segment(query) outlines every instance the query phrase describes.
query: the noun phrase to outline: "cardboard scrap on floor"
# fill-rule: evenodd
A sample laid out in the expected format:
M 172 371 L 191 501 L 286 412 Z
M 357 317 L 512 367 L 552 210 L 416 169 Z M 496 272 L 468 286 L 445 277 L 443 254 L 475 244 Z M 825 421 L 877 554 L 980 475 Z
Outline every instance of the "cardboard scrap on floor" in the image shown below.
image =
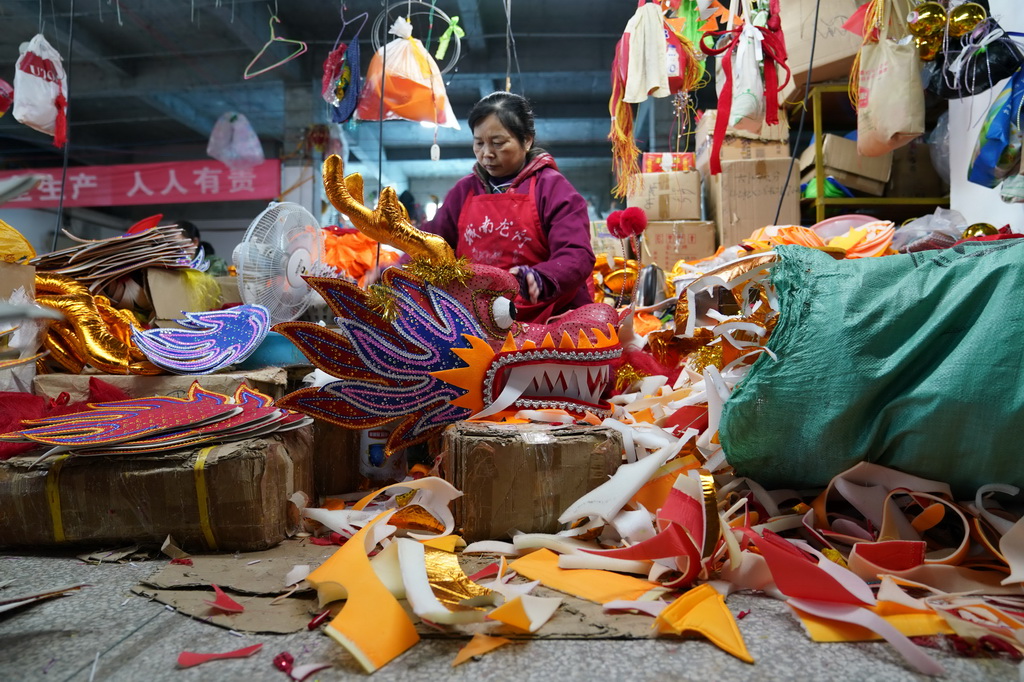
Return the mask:
M 226 613 L 210 606 L 208 602 L 214 594 L 210 589 L 159 589 L 138 585 L 132 588 L 133 593 L 171 606 L 183 614 L 204 622 L 239 632 L 289 634 L 303 630 L 317 610 L 317 600 L 312 592 L 307 593 L 307 597 L 292 596 L 274 603 L 274 597 L 235 595 L 231 597 L 245 609 L 240 613 Z
M 289 590 L 285 585 L 285 576 L 297 565 L 318 566 L 335 552 L 336 547 L 315 545 L 306 541 L 292 539 L 265 551 L 228 554 L 191 555 L 192 565 L 166 564 L 132 590 L 137 594 L 169 605 L 186 615 L 237 631 L 259 633 L 291 633 L 303 630 L 318 611 L 315 593 L 305 589 L 286 598 L 279 598 Z M 465 639 L 482 634 L 518 639 L 574 639 L 583 637 L 601 639 L 640 639 L 652 636 L 652 619 L 647 616 L 623 613 L 610 618 L 599 605 L 539 585 L 531 594 L 538 597 L 561 597 L 563 602 L 553 616 L 534 634 L 498 622 L 478 623 L 448 627 L 443 631 L 419 621 L 402 601 L 422 638 Z M 241 614 L 223 614 L 211 609 L 206 602 L 213 597 L 212 584 L 218 585 L 246 608 Z M 493 562 L 493 558 L 474 555 L 459 555 L 460 564 L 467 574 L 475 573 Z

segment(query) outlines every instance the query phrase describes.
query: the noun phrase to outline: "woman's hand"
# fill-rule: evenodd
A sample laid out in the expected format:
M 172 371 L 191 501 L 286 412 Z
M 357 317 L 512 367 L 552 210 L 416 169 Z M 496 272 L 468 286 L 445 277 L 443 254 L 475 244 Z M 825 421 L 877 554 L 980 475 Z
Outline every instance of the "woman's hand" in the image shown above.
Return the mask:
M 515 266 L 508 271 L 518 278 L 520 289 L 520 295 L 531 303 L 537 303 L 545 289 L 547 284 L 542 275 L 533 268 L 529 266 Z

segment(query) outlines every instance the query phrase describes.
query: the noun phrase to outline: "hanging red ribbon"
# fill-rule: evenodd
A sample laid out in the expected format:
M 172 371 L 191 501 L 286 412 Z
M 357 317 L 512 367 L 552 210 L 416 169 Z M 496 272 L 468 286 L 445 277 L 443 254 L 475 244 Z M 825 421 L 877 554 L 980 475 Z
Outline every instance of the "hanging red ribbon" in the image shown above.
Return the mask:
M 770 125 L 778 124 L 779 93 L 789 82 L 791 75 L 787 62 L 787 53 L 779 15 L 779 0 L 770 0 L 768 21 L 766 27 L 756 27 L 762 34 L 761 47 L 763 56 L 764 94 L 766 111 L 765 122 Z M 743 27 L 738 26 L 731 29 L 706 32 L 700 43 L 701 51 L 710 56 L 722 56 L 724 81 L 718 101 L 718 110 L 713 137 L 710 161 L 710 171 L 713 176 L 721 172 L 720 151 L 725 137 L 732 106 L 733 61 L 732 56 L 739 42 Z M 724 46 L 717 48 L 707 46 L 707 39 L 711 36 L 713 45 L 720 36 L 730 36 Z M 776 64 L 785 71 L 785 80 L 779 84 Z

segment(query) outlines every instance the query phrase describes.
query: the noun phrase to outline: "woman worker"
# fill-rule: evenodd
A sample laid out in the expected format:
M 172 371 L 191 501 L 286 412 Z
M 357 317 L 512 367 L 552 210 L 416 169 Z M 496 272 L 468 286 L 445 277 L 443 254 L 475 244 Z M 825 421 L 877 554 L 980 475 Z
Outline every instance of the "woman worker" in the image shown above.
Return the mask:
M 470 261 L 508 269 L 520 282 L 520 293 L 515 302 L 518 321 L 544 321 L 551 317 L 594 301 L 588 290 L 595 261 L 591 245 L 586 201 L 558 170 L 552 155 L 535 146 L 534 116 L 525 97 L 505 92 L 495 92 L 481 99 L 468 114 L 476 161 L 472 173 L 461 179 L 449 192 L 433 219 L 422 224 L 422 230 L 442 236 L 453 248 L 457 256 L 466 256 Z

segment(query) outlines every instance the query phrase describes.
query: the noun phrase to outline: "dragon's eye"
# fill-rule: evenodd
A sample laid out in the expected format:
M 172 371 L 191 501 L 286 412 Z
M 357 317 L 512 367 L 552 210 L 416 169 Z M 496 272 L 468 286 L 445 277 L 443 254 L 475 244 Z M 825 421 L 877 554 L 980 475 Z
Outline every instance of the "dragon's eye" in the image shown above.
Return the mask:
M 503 296 L 494 299 L 492 303 L 492 316 L 497 327 L 503 330 L 511 328 L 516 316 L 516 308 L 514 302 L 507 298 Z

